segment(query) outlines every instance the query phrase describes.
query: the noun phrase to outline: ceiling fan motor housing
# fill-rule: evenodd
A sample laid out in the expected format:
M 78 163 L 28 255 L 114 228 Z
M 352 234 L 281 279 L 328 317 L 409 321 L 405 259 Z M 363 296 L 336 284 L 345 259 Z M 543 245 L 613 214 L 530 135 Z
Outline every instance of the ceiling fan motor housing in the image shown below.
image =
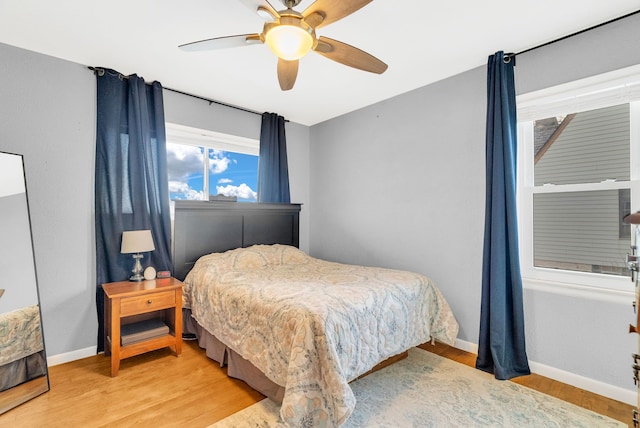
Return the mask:
M 298 5 L 301 1 L 302 0 L 281 0 L 284 6 L 290 9 Z

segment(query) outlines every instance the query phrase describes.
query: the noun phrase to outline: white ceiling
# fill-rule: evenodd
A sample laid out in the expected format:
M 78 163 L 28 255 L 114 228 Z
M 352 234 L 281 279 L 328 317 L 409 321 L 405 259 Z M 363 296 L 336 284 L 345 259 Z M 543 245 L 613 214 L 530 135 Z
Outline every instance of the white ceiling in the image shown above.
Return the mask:
M 276 112 L 295 122 L 312 125 L 484 64 L 488 56 L 499 50 L 518 52 L 601 23 L 640 9 L 639 0 L 476 0 L 442 1 L 408 0 L 402 1 L 376 0 L 348 17 L 318 30 L 316 34 L 339 40 L 365 50 L 388 64 L 388 69 L 382 76 L 356 70 L 312 53 L 301 59 L 298 77 L 294 88 L 284 93 L 279 88 L 276 72 L 277 59 L 265 45 L 192 53 L 183 52 L 176 46 L 193 41 L 222 36 L 262 32 L 263 20 L 237 0 L 58 0 L 0 0 L 0 42 L 24 48 L 86 65 L 112 68 L 124 74 L 138 74 L 148 81 L 159 80 L 163 86 L 260 112 Z M 302 11 L 314 0 L 303 0 L 296 10 Z M 269 0 L 276 10 L 284 9 L 279 0 Z

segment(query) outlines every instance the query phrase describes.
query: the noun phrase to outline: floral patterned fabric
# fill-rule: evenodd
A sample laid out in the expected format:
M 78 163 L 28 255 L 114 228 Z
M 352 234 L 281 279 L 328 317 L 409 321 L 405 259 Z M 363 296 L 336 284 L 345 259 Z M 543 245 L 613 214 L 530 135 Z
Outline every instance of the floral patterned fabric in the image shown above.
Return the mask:
M 286 388 L 280 415 L 289 426 L 329 427 L 341 425 L 355 408 L 355 398 L 348 382 L 369 370 L 383 360 L 429 340 L 453 344 L 458 333 L 458 325 L 447 303 L 429 278 L 415 273 L 334 263 L 313 258 L 296 248 L 282 245 L 259 245 L 201 257 L 185 280 L 184 305 L 191 308 L 193 318 L 207 330 L 262 371 L 272 381 Z
M 20 359 L 43 350 L 43 340 L 40 322 L 39 308 L 37 304 L 5 313 L 0 314 L 0 366 Z

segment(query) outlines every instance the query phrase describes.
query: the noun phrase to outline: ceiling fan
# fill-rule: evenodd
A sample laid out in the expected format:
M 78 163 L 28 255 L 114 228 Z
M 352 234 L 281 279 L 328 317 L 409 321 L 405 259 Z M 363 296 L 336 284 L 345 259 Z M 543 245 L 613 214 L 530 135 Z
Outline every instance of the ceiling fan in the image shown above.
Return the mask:
M 345 43 L 322 36 L 317 37 L 315 30 L 348 16 L 368 4 L 373 0 L 317 0 L 301 13 L 293 10 L 302 0 L 281 0 L 286 9 L 277 12 L 267 0 L 239 0 L 246 6 L 257 13 L 265 22 L 262 33 L 246 34 L 213 38 L 187 43 L 178 47 L 185 51 L 200 51 L 236 47 L 266 43 L 278 57 L 277 73 L 280 86 L 283 91 L 292 89 L 297 79 L 299 59 L 312 50 L 336 62 L 365 71 L 380 74 L 387 70 L 387 65 L 375 57 L 359 49 Z

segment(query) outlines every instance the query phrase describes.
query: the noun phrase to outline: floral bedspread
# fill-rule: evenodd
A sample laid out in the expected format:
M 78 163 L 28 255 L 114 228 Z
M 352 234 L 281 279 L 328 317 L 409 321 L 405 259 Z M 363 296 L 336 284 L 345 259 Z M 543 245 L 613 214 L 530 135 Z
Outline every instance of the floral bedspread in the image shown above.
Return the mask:
M 20 359 L 43 350 L 43 339 L 41 330 L 39 308 L 37 304 L 5 313 L 0 314 L 0 366 Z
M 339 426 L 348 418 L 355 406 L 356 400 L 348 383 L 383 360 L 432 339 L 452 345 L 458 333 L 458 325 L 447 303 L 430 279 L 422 275 L 403 271 L 333 263 L 313 258 L 294 247 L 280 245 L 258 246 L 202 256 L 184 281 L 184 307 L 191 307 L 193 318 L 207 330 L 256 366 L 274 382 L 286 387 L 280 414 L 285 425 L 299 427 L 325 427 Z

